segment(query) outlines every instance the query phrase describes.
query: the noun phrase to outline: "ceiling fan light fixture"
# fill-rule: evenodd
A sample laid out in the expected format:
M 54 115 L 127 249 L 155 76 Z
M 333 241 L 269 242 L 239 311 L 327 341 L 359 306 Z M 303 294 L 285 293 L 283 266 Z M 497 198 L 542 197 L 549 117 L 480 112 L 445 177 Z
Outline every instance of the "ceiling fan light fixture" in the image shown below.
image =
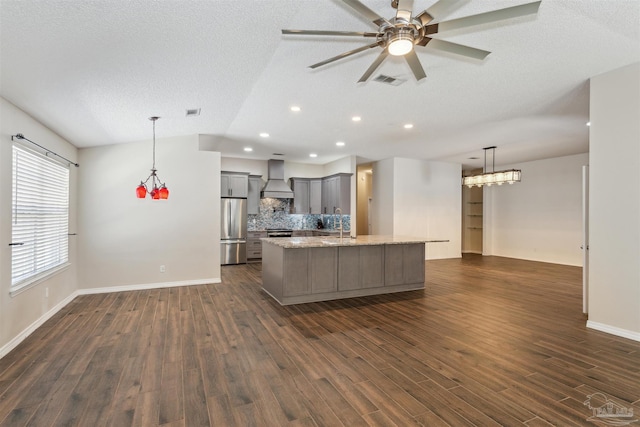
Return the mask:
M 409 53 L 413 49 L 414 43 L 414 37 L 411 31 L 405 30 L 401 30 L 391 36 L 389 40 L 388 49 L 389 54 L 396 56 L 403 56 Z

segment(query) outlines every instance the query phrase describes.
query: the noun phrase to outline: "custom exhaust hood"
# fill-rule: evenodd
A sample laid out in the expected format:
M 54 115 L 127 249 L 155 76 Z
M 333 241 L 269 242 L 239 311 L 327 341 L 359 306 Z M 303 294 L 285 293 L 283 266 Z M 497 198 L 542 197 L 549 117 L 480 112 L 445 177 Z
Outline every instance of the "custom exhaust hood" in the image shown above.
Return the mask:
M 268 162 L 268 178 L 266 183 L 261 192 L 261 198 L 271 198 L 290 199 L 294 197 L 293 193 L 291 189 L 284 180 L 284 160 L 269 159 Z

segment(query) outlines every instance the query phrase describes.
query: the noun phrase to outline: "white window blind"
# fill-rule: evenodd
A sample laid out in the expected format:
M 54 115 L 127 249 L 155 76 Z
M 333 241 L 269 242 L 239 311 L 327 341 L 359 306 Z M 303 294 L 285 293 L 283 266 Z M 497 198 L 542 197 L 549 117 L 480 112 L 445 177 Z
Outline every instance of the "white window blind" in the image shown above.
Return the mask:
M 15 291 L 37 280 L 56 268 L 68 262 L 69 179 L 69 169 L 54 161 L 17 145 L 13 145 L 12 234 L 12 275 L 11 290 Z

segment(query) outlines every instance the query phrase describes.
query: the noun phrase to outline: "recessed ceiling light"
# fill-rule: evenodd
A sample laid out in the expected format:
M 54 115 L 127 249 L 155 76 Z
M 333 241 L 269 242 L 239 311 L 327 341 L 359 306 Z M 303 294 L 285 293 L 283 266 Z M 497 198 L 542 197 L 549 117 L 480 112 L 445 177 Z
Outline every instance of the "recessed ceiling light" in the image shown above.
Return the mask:
M 413 124 L 409 123 L 405 124 L 404 127 L 405 129 L 409 129 L 413 128 Z
M 345 142 L 341 141 L 337 141 L 339 142 L 336 142 L 336 146 L 342 147 L 345 146 Z
M 586 123 L 586 126 L 590 126 L 591 125 L 590 121 Z
M 268 138 L 269 136 L 269 134 L 265 132 L 263 132 L 259 134 L 261 136 L 259 137 Z
M 353 116 L 352 119 L 352 121 L 357 122 L 361 121 L 361 117 L 359 116 Z
M 301 108 L 298 106 L 294 106 L 296 105 L 292 106 L 291 105 L 290 110 L 293 112 L 297 112 L 301 111 Z
M 314 158 L 318 157 L 317 156 L 317 154 L 315 153 L 311 153 L 310 152 L 309 157 Z
M 253 150 L 253 148 L 249 147 L 245 147 L 244 150 L 246 152 L 252 152 Z

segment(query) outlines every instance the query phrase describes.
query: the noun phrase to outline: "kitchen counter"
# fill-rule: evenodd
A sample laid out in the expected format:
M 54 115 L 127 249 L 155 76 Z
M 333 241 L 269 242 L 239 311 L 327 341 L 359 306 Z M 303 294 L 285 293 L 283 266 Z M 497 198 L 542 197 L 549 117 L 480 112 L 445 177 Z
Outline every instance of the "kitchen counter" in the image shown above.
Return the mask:
M 425 276 L 425 242 L 442 242 L 447 240 L 394 236 L 369 236 L 354 237 L 321 237 L 271 238 L 261 238 L 263 245 L 262 276 L 263 290 L 282 305 L 303 303 L 423 289 Z
M 315 228 L 311 229 L 291 229 L 292 232 L 309 232 L 327 234 L 339 234 L 339 230 L 324 228 L 326 229 L 320 229 Z M 254 232 L 265 232 L 268 230 L 266 229 L 260 229 L 248 228 L 247 231 Z M 349 234 L 351 230 L 344 230 L 344 233 Z
M 352 238 L 347 234 L 341 238 L 337 236 L 302 237 L 282 238 L 261 238 L 263 242 L 270 243 L 283 248 L 312 248 L 342 246 L 360 246 L 383 245 L 446 242 L 449 240 L 422 238 L 418 238 L 403 236 L 365 235 Z

